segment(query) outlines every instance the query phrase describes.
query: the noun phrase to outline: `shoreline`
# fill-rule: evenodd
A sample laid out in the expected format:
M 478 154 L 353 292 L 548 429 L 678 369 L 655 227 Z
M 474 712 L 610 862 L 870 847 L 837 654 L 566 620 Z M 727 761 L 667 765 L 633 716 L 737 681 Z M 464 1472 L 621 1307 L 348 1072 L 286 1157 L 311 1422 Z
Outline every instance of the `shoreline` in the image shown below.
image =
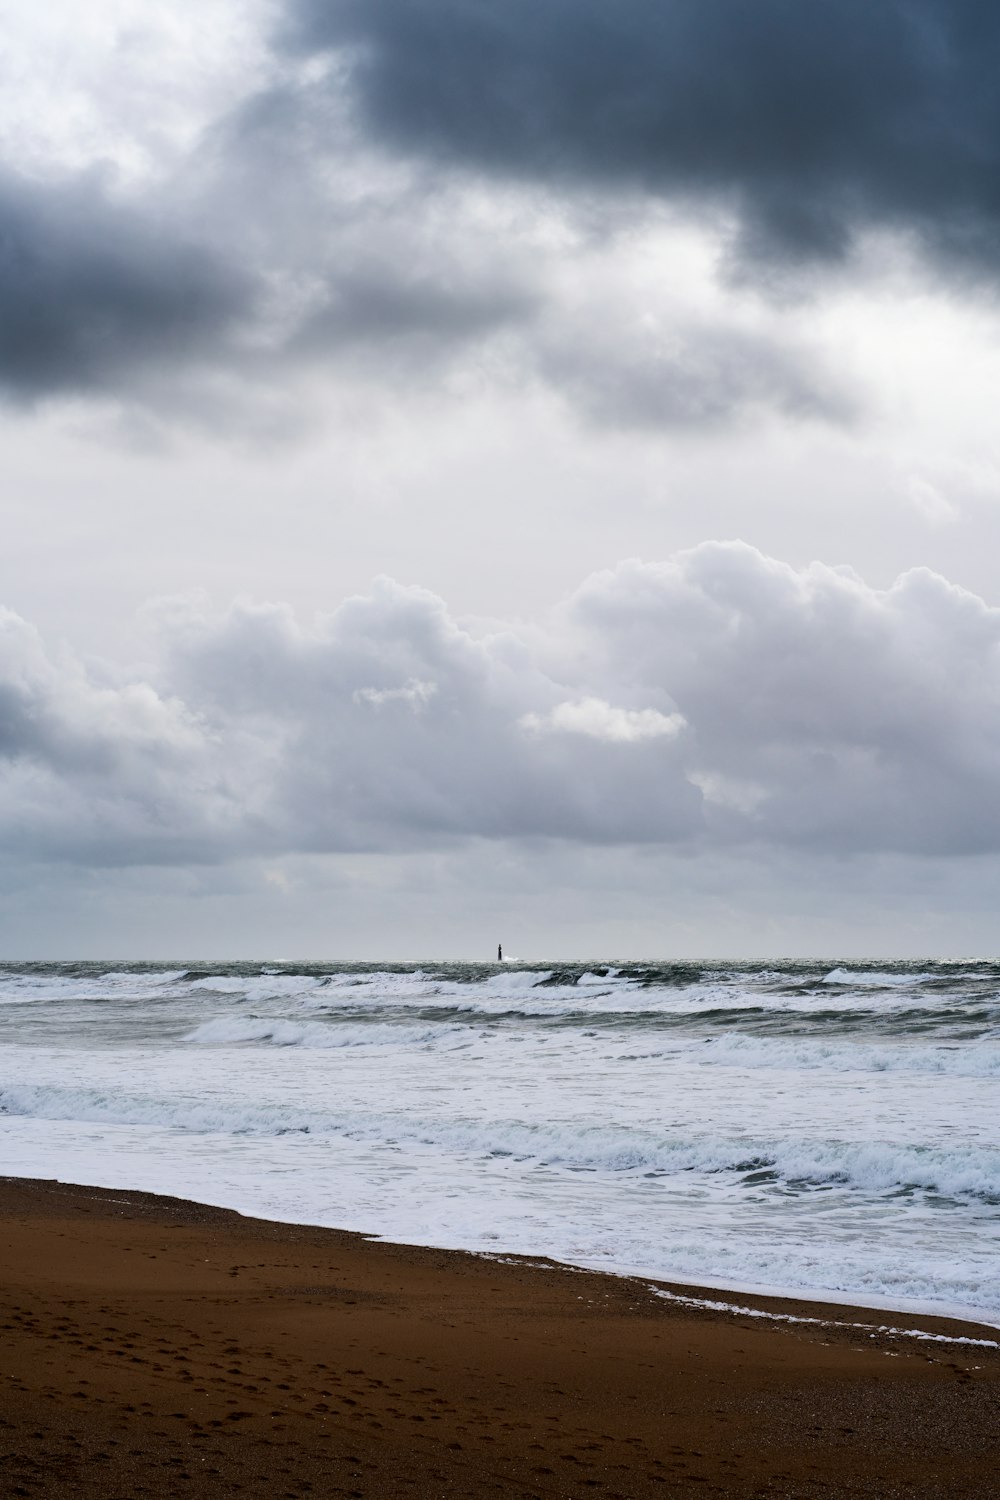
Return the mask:
M 976 1318 L 959 1311 L 912 1310 L 889 1302 L 853 1302 L 849 1295 L 817 1294 L 736 1286 L 718 1281 L 680 1281 L 643 1271 L 618 1271 L 560 1260 L 541 1253 L 489 1250 L 394 1240 L 374 1233 L 300 1220 L 267 1218 L 222 1204 L 135 1189 L 124 1189 L 52 1179 L 0 1175 L 0 1216 L 4 1190 L 20 1183 L 39 1191 L 67 1191 L 80 1197 L 89 1193 L 128 1209 L 176 1205 L 194 1217 L 201 1211 L 232 1217 L 249 1225 L 259 1225 L 331 1235 L 358 1246 L 384 1246 L 397 1252 L 463 1258 L 532 1270 L 573 1274 L 629 1284 L 632 1288 L 692 1308 L 699 1308 L 724 1316 L 745 1316 L 825 1328 L 868 1329 L 889 1333 L 897 1337 L 1000 1348 L 1000 1322 Z
M 995 1327 L 956 1319 L 738 1292 L 705 1297 L 709 1289 L 570 1267 L 541 1258 L 406 1246 L 346 1231 L 258 1219 L 181 1199 L 23 1178 L 0 1178 L 2 1456 L 0 1474 L 8 1494 L 195 1495 L 455 1497 L 692 1494 L 985 1496 L 995 1491 L 996 1432 L 1000 1429 L 1000 1351 Z
M 555 1258 L 542 1251 L 491 1250 L 393 1239 L 373 1231 L 321 1224 L 295 1218 L 273 1218 L 226 1204 L 153 1192 L 144 1188 L 118 1188 L 99 1183 L 84 1183 L 16 1175 L 8 1176 L 0 1172 L 0 1186 L 22 1182 L 42 1188 L 52 1185 L 79 1191 L 189 1204 L 192 1209 L 205 1208 L 246 1220 L 343 1235 L 360 1243 L 394 1245 L 400 1250 L 423 1251 L 550 1268 L 658 1287 L 691 1303 L 701 1302 L 716 1310 L 720 1304 L 750 1306 L 756 1314 L 777 1318 L 794 1316 L 827 1324 L 888 1321 L 902 1334 L 901 1323 L 909 1324 L 914 1334 L 934 1332 L 923 1325 L 940 1324 L 955 1332 L 964 1326 L 971 1338 L 1000 1343 L 1000 1314 L 977 1315 L 977 1309 L 901 1305 L 887 1296 L 855 1301 L 851 1293 L 822 1289 L 772 1288 L 715 1279 L 699 1280 L 676 1279 L 641 1269 L 617 1269 Z

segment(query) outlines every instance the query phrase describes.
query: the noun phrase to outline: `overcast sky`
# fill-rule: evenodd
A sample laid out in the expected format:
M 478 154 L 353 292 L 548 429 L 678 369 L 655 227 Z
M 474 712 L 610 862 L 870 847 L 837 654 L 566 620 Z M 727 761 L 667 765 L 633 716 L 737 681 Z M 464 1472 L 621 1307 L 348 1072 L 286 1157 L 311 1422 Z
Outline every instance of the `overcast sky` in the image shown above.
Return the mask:
M 0 597 L 0 947 L 7 956 L 489 957 L 498 940 L 522 957 L 989 954 L 1000 950 L 1000 9 L 982 0 L 243 0 L 0 0 L 0 448 L 5 522 Z

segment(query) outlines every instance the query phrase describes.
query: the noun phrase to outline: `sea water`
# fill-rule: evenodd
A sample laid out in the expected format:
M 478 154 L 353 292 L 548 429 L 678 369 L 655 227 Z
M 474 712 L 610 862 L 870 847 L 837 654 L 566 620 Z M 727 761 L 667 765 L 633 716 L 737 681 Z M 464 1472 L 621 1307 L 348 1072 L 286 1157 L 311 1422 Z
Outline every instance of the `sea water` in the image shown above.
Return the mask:
M 1000 965 L 991 963 L 632 964 L 22 964 L 0 970 L 0 1173 L 176 1194 L 270 1218 L 353 1229 L 403 1242 L 554 1257 L 569 1263 L 706 1285 L 773 1290 L 877 1305 L 965 1314 L 1000 1323 Z

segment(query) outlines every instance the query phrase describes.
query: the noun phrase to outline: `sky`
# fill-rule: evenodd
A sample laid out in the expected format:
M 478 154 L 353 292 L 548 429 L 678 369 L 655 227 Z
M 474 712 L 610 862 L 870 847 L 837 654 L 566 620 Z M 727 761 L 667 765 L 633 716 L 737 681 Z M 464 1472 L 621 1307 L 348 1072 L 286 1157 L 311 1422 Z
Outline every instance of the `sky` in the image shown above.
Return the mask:
M 525 957 L 989 956 L 1000 950 L 1000 90 L 1000 10 L 978 0 L 354 0 L 0 0 L 0 494 L 0 953 L 9 958 L 454 958 Z

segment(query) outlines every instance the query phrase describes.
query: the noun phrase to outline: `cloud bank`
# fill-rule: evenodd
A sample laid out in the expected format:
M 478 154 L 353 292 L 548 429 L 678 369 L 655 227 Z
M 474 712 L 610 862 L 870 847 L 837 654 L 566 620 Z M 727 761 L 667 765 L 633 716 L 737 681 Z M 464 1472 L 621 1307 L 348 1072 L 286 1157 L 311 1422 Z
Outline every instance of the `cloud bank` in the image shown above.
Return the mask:
M 473 631 L 454 619 L 440 597 L 384 579 L 306 628 L 283 606 L 242 604 L 215 618 L 174 599 L 152 611 L 160 647 L 157 667 L 139 675 L 50 653 L 32 627 L 8 612 L 0 620 L 0 835 L 7 850 L 26 859 L 104 865 L 208 863 L 257 854 L 433 850 L 482 839 L 721 850 L 764 845 L 804 851 L 957 855 L 1000 850 L 1000 611 L 924 569 L 909 573 L 881 592 L 848 571 L 816 565 L 798 571 L 743 544 L 706 543 L 660 564 L 629 562 L 593 576 L 540 622 Z

